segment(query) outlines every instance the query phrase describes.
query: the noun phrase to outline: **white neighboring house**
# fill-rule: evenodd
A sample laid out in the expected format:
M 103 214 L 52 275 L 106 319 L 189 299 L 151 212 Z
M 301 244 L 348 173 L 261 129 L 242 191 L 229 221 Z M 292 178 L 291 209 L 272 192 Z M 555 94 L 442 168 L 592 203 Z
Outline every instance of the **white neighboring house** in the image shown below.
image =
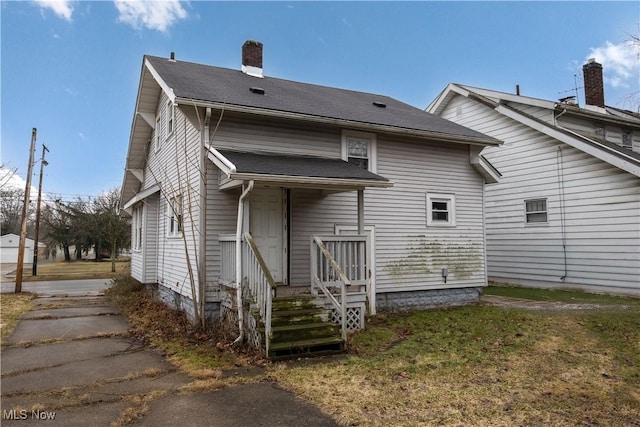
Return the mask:
M 500 141 L 430 114 L 386 96 L 302 83 L 265 76 L 262 69 L 262 43 L 250 41 L 243 46 L 242 71 L 163 58 L 144 56 L 122 188 L 122 205 L 132 216 L 131 275 L 140 282 L 156 286 L 160 298 L 192 314 L 197 307 L 208 316 L 224 316 L 229 307 L 244 318 L 237 306 L 251 300 L 269 339 L 272 297 L 301 290 L 324 297 L 341 326 L 363 327 L 365 311 L 373 314 L 377 308 L 394 310 L 475 302 L 486 283 L 482 192 L 485 180 L 495 180 L 495 173 L 478 154 L 486 145 L 499 145 Z
M 581 288 L 590 291 L 640 296 L 640 114 L 607 106 L 604 102 L 602 66 L 591 59 L 583 68 L 584 73 L 586 106 L 581 108 L 572 96 L 556 102 L 451 83 L 427 108 L 429 112 L 504 141 L 504 146 L 487 148 L 482 153 L 502 174 L 500 182 L 486 186 L 485 195 L 488 275 L 490 280 L 528 286 L 558 288 Z
M 0 241 L 0 263 L 17 263 L 18 261 L 19 246 L 20 236 L 12 233 L 1 236 Z M 34 247 L 34 240 L 26 238 L 25 245 L 24 263 L 28 264 L 33 263 Z M 42 248 L 46 247 L 45 243 L 39 242 L 38 247 Z

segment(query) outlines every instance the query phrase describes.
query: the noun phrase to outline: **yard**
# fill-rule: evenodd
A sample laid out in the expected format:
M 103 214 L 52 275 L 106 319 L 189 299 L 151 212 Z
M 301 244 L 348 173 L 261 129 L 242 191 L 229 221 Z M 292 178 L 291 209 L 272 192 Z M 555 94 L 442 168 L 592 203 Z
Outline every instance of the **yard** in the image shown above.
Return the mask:
M 365 330 L 350 337 L 348 353 L 340 356 L 269 363 L 229 347 L 226 338 L 194 329 L 179 317 L 164 311 L 129 280 L 121 280 L 122 286 L 110 295 L 122 304 L 132 326 L 132 332 L 167 355 L 171 361 L 195 379 L 183 392 L 217 389 L 242 382 L 273 381 L 316 405 L 343 425 L 382 426 L 509 426 L 516 425 L 539 426 L 557 425 L 582 426 L 640 426 L 640 299 L 608 297 L 583 293 L 492 287 L 486 289 L 487 294 L 511 296 L 549 304 L 547 308 L 524 308 L 481 305 L 421 311 L 404 314 L 381 314 L 370 319 Z M 6 305 L 11 300 L 2 295 L 3 324 L 8 313 Z
M 607 307 L 587 310 L 533 310 L 487 306 L 474 306 L 378 316 L 368 324 L 367 330 L 352 337 L 347 357 L 326 360 L 275 364 L 270 369 L 269 375 L 285 386 L 318 405 L 345 425 L 387 426 L 392 425 L 446 425 L 503 426 L 524 425 L 639 426 L 640 419 L 640 300 L 617 299 L 618 306 L 611 299 L 577 294 L 578 299 L 586 298 L 592 304 L 604 303 Z M 538 291 L 528 291 L 535 297 Z
M 32 264 L 26 265 L 23 270 L 23 282 L 37 281 L 62 280 L 108 278 L 128 273 L 130 266 L 130 262 L 129 258 L 119 258 L 116 262 L 116 273 L 111 273 L 111 261 L 107 259 L 97 262 L 90 260 L 75 260 L 70 262 L 60 261 L 46 261 L 38 263 L 36 276 L 32 276 Z M 15 265 L 2 265 L 2 272 L 3 280 L 8 280 L 6 276 L 8 272 L 11 280 L 15 280 Z

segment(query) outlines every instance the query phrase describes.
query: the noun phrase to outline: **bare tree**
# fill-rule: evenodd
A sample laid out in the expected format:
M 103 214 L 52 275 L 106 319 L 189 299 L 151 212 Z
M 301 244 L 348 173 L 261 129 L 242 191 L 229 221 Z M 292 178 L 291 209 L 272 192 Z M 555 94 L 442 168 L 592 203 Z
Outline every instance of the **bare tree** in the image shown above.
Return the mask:
M 24 200 L 24 190 L 22 189 L 9 187 L 0 189 L 0 233 L 3 235 L 9 233 L 20 235 L 22 215 L 22 211 Z
M 6 188 L 10 182 L 12 178 L 15 174 L 17 170 L 17 168 L 12 168 L 3 163 L 4 164 L 0 164 L 0 190 L 5 190 L 5 186 Z
M 93 212 L 90 217 L 93 221 L 94 235 L 97 241 L 105 244 L 109 248 L 112 267 L 110 271 L 115 272 L 115 263 L 118 252 L 129 245 L 130 241 L 130 224 L 128 219 L 120 215 L 120 189 L 112 189 L 102 194 L 94 200 L 93 207 Z

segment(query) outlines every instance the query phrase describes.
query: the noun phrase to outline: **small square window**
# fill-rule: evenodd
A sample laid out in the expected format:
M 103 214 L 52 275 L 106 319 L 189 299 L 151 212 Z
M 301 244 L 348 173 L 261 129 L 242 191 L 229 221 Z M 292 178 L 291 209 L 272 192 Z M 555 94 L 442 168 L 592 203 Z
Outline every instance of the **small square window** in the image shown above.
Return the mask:
M 548 223 L 547 203 L 547 199 L 531 199 L 529 200 L 525 200 L 525 215 L 526 223 Z
M 427 193 L 426 197 L 427 211 L 427 226 L 455 226 L 455 195 L 451 194 Z

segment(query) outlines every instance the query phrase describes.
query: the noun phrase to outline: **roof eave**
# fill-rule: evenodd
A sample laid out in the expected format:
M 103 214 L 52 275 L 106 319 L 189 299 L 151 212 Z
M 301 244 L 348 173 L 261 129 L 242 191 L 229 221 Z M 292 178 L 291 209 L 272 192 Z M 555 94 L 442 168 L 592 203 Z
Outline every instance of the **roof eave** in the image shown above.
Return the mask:
M 278 175 L 251 173 L 233 173 L 229 175 L 229 180 L 236 181 L 252 181 L 265 183 L 284 184 L 293 187 L 324 188 L 359 189 L 368 187 L 385 188 L 393 187 L 393 183 L 387 180 L 377 180 L 350 178 L 332 178 L 304 176 Z
M 208 107 L 224 111 L 228 111 L 252 114 L 270 117 L 311 122 L 319 124 L 331 125 L 366 131 L 374 131 L 391 134 L 415 137 L 426 138 L 432 140 L 452 143 L 482 145 L 483 146 L 497 146 L 502 144 L 502 142 L 489 137 L 479 137 L 460 135 L 453 135 L 416 129 L 362 122 L 350 120 L 292 112 L 277 110 L 266 109 L 258 107 L 239 105 L 177 97 L 176 102 L 180 104 L 198 105 L 204 107 Z

